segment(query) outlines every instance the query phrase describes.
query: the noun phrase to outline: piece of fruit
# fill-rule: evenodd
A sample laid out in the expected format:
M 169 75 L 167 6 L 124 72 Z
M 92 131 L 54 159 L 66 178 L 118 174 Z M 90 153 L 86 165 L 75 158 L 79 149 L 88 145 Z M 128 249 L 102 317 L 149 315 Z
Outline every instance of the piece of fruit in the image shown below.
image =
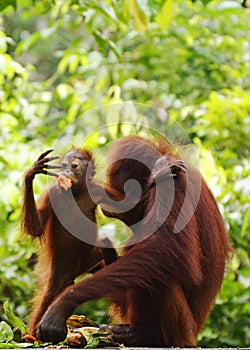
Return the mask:
M 88 326 L 92 327 L 96 327 L 99 328 L 99 325 L 95 322 L 87 318 L 86 316 L 82 315 L 73 315 L 69 317 L 66 323 L 67 323 L 67 325 L 73 328 L 88 327 Z
M 72 188 L 72 179 L 64 175 L 58 175 L 57 178 L 58 183 L 60 187 L 62 187 L 65 191 L 69 189 L 71 186 Z
M 75 331 L 71 331 L 67 334 L 66 341 L 67 345 L 70 347 L 85 347 L 87 343 L 87 341 L 85 337 L 84 337 L 82 333 L 76 330 Z

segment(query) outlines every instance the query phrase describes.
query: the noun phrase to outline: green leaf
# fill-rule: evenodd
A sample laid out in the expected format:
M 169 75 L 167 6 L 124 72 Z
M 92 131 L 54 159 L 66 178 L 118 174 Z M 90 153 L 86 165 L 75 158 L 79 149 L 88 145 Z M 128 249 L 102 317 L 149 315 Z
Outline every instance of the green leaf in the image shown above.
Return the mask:
M 29 348 L 34 347 L 34 345 L 30 343 L 19 343 L 12 340 L 10 342 L 6 343 L 0 343 L 0 349 L 8 349 L 25 348 Z
M 0 343 L 6 342 L 4 343 L 6 343 L 13 339 L 14 335 L 12 330 L 10 326 L 4 321 L 1 321 L 0 324 Z M 0 346 L 1 348 L 1 344 Z
M 241 236 L 243 237 L 246 231 L 250 224 L 250 207 L 249 207 L 246 212 L 244 216 L 243 222 L 241 230 Z
M 9 302 L 7 301 L 5 301 L 3 306 L 4 312 L 8 320 L 13 328 L 19 328 L 21 332 L 22 336 L 23 335 L 26 333 L 26 329 L 22 321 L 11 312 Z
M 118 19 L 115 12 L 113 7 L 111 6 L 110 6 L 104 2 L 102 2 L 101 5 L 99 5 L 93 4 L 92 7 L 98 11 L 102 13 L 109 18 L 115 21 L 118 21 Z
M 1 11 L 8 7 L 9 6 L 14 6 L 12 7 L 16 8 L 16 0 L 0 0 L 0 11 Z
M 115 44 L 115 43 L 108 39 L 104 37 L 103 36 L 99 31 L 95 31 L 97 32 L 93 32 L 93 34 L 99 46 L 99 48 L 105 55 L 105 52 L 108 46 L 111 49 L 119 61 L 121 60 L 121 53 L 120 53 L 118 48 Z
M 13 348 L 27 348 L 34 347 L 33 343 L 31 346 L 31 343 L 26 343 L 28 342 L 24 343 L 20 343 L 13 341 L 11 341 L 11 345 L 13 345 Z
M 14 348 L 14 346 L 12 344 L 8 343 L 0 343 L 0 349 L 7 349 Z
M 147 23 L 148 23 L 148 17 L 145 13 L 145 8 L 144 10 L 143 6 L 140 6 L 139 2 L 135 0 L 132 0 L 132 6 L 135 22 L 138 28 L 143 32 L 145 32 Z
M 118 19 L 126 25 L 129 23 L 130 17 L 130 0 L 116 0 L 113 4 L 114 10 L 116 15 Z
M 99 342 L 99 338 L 95 338 L 91 333 L 89 334 L 84 335 L 87 341 L 87 346 L 86 344 L 85 348 L 96 348 L 98 346 Z
M 157 16 L 156 17 L 156 21 L 159 25 L 161 29 L 165 30 L 169 27 L 173 14 L 173 0 L 166 0 L 162 7 L 161 8 Z
M 203 5 L 207 5 L 211 0 L 201 0 Z
M 29 51 L 41 38 L 41 32 L 35 32 L 30 35 L 29 36 L 28 38 L 21 41 L 20 42 L 17 46 L 15 52 L 18 56 L 19 55 L 23 52 Z

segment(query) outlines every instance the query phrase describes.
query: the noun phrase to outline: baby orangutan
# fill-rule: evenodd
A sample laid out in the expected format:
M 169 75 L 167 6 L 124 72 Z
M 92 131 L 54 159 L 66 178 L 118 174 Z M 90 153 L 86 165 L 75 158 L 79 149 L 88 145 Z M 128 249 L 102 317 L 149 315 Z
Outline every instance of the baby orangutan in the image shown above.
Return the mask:
M 60 165 L 47 164 L 59 157 L 46 157 L 52 150 L 45 151 L 26 173 L 24 180 L 24 196 L 22 214 L 22 229 L 33 237 L 40 237 L 41 248 L 38 264 L 38 292 L 33 301 L 31 314 L 29 318 L 30 333 L 36 335 L 38 325 L 47 309 L 65 288 L 73 284 L 76 277 L 82 274 L 100 268 L 102 263 L 109 264 L 116 260 L 117 254 L 108 238 L 98 241 L 95 212 L 96 206 L 89 194 L 87 187 L 95 189 L 100 188 L 93 180 L 95 173 L 95 167 L 91 152 L 85 149 L 81 150 L 74 148 L 64 155 Z M 43 193 L 41 200 L 36 205 L 33 190 L 33 180 L 38 173 L 56 177 L 58 182 Z M 77 237 L 71 234 L 71 229 L 78 233 Z M 51 171 L 53 169 L 60 169 L 58 174 Z M 59 220 L 59 216 L 65 218 L 65 221 Z

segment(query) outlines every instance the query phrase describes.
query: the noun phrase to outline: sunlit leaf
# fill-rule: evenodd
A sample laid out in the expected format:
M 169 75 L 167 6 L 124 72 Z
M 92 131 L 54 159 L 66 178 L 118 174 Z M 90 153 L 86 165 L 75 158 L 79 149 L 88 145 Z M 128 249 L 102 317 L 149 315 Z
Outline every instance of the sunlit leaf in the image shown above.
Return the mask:
M 162 7 L 161 8 L 157 16 L 156 17 L 156 21 L 159 25 L 161 29 L 166 30 L 169 26 L 171 22 L 173 14 L 173 0 L 166 0 Z
M 13 339 L 14 335 L 11 328 L 6 322 L 2 321 L 0 323 L 0 343 L 6 342 L 7 343 L 11 340 Z M 1 344 L 0 347 L 1 349 Z
M 27 51 L 40 40 L 41 36 L 41 34 L 40 32 L 36 32 L 31 34 L 30 33 L 29 37 L 20 42 L 16 48 L 16 54 L 19 55 L 23 52 Z
M 8 301 L 5 301 L 4 305 L 3 306 L 4 312 L 6 316 L 12 327 L 13 328 L 19 328 L 23 336 L 26 332 L 26 328 L 21 320 L 10 310 L 10 306 Z
M 103 53 L 108 49 L 106 48 L 110 48 L 119 60 L 121 59 L 121 55 L 118 48 L 115 44 L 115 43 L 110 40 L 106 38 L 99 32 L 94 32 L 93 34 L 95 38 L 98 43 L 100 48 L 103 52 Z
M 138 28 L 139 29 L 143 32 L 145 32 L 148 21 L 148 15 L 145 13 L 144 8 L 142 5 L 140 7 L 140 0 L 131 0 L 132 8 L 135 21 L 136 24 Z
M 241 236 L 244 236 L 245 233 L 250 226 L 250 206 L 245 213 L 241 230 Z

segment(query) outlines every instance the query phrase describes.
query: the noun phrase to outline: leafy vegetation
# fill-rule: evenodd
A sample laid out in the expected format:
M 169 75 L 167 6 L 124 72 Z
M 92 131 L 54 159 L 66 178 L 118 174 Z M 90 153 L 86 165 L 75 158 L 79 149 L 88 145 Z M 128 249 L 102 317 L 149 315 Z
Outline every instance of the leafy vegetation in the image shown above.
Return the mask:
M 20 319 L 12 312 L 8 301 L 4 301 L 3 308 L 5 321 L 0 321 L 0 349 L 32 348 L 37 348 L 52 347 L 52 343 L 44 343 L 39 341 L 28 333 L 28 329 Z M 79 347 L 79 333 L 85 344 L 84 348 L 97 348 L 114 346 L 114 342 L 111 336 L 111 333 L 109 329 L 105 330 L 101 328 L 96 324 L 97 327 L 90 327 L 86 325 L 93 323 L 88 318 L 84 318 L 86 326 L 84 327 L 77 328 L 77 322 L 75 321 L 70 325 L 68 325 L 68 333 L 66 339 L 62 342 L 56 345 L 56 347 L 71 347 L 69 348 Z M 73 315 L 74 319 L 78 318 L 82 319 L 82 316 Z
M 119 136 L 131 132 L 142 132 L 149 127 L 165 134 L 169 122 L 167 115 L 185 130 L 199 151 L 200 169 L 217 199 L 228 229 L 235 253 L 228 267 L 221 293 L 217 298 L 215 307 L 199 338 L 199 345 L 209 347 L 248 346 L 250 341 L 249 319 L 250 313 L 250 263 L 249 258 L 250 236 L 250 152 L 250 99 L 250 45 L 249 10 L 242 7 L 239 1 L 210 1 L 182 2 L 155 0 L 140 1 L 136 0 L 99 1 L 41 0 L 6 0 L 0 2 L 0 167 L 1 190 L 0 207 L 0 262 L 1 266 L 0 307 L 7 298 L 17 315 L 24 319 L 28 311 L 28 302 L 34 289 L 34 276 L 32 272 L 37 246 L 26 237 L 21 236 L 19 230 L 23 172 L 43 150 L 54 146 L 58 138 L 64 145 L 71 144 L 77 130 L 81 130 L 81 140 L 88 135 L 88 146 L 96 150 Z M 123 119 L 135 124 L 131 126 L 109 126 L 119 121 L 120 109 L 105 107 L 105 113 L 99 113 L 95 107 L 132 101 L 156 108 L 158 112 L 146 117 L 133 113 Z M 83 312 L 99 322 L 105 318 L 106 304 L 102 301 L 84 306 Z M 35 181 L 35 192 L 39 196 L 48 180 L 41 176 Z M 5 324 L 0 324 L 1 334 L 10 334 Z M 99 225 L 106 225 L 109 221 L 101 217 Z

